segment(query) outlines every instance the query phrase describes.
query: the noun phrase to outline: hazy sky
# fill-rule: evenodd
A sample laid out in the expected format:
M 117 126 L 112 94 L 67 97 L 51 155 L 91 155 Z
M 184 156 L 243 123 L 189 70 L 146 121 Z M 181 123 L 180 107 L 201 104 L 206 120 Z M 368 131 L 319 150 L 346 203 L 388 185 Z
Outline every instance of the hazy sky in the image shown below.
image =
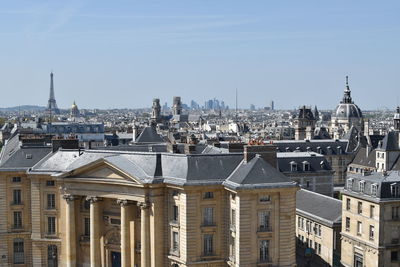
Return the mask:
M 239 92 L 239 107 L 248 107 L 252 103 L 258 106 L 267 106 L 272 98 L 277 108 L 293 108 L 304 104 L 317 105 L 321 108 L 334 108 L 342 97 L 345 75 L 349 75 L 350 84 L 355 102 L 363 109 L 381 108 L 386 107 L 392 109 L 397 105 L 400 93 L 400 1 L 337 0 L 333 1 L 266 1 L 203 0 L 117 1 L 2 1 L 0 9 L 0 77 L 1 107 L 29 104 L 46 105 L 49 92 L 49 73 L 53 69 L 55 80 L 55 93 L 58 105 L 63 108 L 69 107 L 75 99 L 80 108 L 131 108 L 151 106 L 151 98 L 158 97 L 170 103 L 174 95 L 179 95 L 186 104 L 193 98 L 202 105 L 207 98 L 223 99 L 233 107 L 236 87 Z

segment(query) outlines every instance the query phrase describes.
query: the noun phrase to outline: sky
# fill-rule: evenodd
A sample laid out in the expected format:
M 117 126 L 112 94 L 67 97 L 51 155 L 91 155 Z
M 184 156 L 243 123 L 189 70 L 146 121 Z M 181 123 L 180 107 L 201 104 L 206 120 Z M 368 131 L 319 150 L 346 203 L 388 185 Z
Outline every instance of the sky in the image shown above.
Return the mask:
M 28 104 L 46 106 L 49 94 L 49 73 L 54 71 L 55 95 L 59 108 L 69 108 L 75 99 L 79 108 L 133 108 L 150 107 L 153 98 L 160 98 L 162 104 L 166 102 L 171 103 L 173 96 L 181 96 L 184 103 L 189 103 L 193 99 L 202 105 L 205 100 L 212 98 L 222 99 L 233 108 L 235 101 L 235 90 L 238 90 L 239 108 L 248 108 L 252 103 L 259 107 L 268 106 L 271 100 L 275 101 L 276 108 L 285 109 L 297 108 L 301 105 L 316 105 L 321 109 L 334 109 L 342 97 L 345 84 L 345 76 L 348 75 L 354 101 L 363 109 L 393 109 L 400 102 L 400 1 L 340 0 L 331 1 L 309 0 L 278 1 L 260 0 L 239 1 L 233 0 L 169 0 L 151 1 L 120 0 L 40 1 L 2 1 L 0 12 L 0 108 Z

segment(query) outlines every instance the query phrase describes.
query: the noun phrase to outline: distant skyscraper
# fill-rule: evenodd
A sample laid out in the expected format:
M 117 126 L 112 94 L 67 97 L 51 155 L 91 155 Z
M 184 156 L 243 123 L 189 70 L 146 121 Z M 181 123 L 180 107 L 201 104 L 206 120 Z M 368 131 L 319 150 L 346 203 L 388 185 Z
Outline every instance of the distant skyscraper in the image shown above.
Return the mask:
M 250 104 L 250 110 L 254 111 L 255 109 L 255 105 L 254 104 Z
M 51 114 L 60 114 L 60 112 L 57 106 L 56 99 L 55 101 L 54 87 L 53 78 L 53 74 L 51 71 L 50 76 L 50 94 L 47 106 L 46 113 Z
M 272 99 L 270 106 L 271 110 L 274 110 L 274 102 Z

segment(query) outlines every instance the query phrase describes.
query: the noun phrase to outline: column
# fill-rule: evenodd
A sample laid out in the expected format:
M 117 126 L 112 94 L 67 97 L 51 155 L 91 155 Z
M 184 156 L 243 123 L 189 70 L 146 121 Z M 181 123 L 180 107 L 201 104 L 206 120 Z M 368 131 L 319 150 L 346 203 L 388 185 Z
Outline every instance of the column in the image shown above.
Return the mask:
M 149 204 L 146 202 L 139 202 L 138 205 L 140 207 L 141 211 L 141 263 L 141 267 L 150 267 L 150 235 L 149 216 L 150 212 L 149 211 Z
M 63 195 L 63 197 L 66 202 L 66 208 L 65 213 L 66 219 L 65 223 L 66 229 L 66 266 L 68 267 L 72 267 L 76 266 L 76 236 L 75 213 L 75 197 L 71 195 L 67 194 L 68 195 Z
M 136 235 L 136 227 L 138 227 L 137 212 L 137 208 L 136 206 L 132 206 L 133 215 L 133 219 L 130 223 L 130 237 L 131 257 L 131 265 L 132 267 L 140 265 L 138 263 L 138 261 L 136 255 L 136 242 L 138 238 Z
M 159 193 L 159 195 L 152 197 L 150 207 L 150 239 L 151 249 L 150 247 L 151 255 L 151 267 L 164 266 L 164 260 L 165 256 L 164 253 L 165 249 L 164 238 L 164 218 L 163 195 Z
M 102 221 L 100 210 L 100 205 L 99 201 L 102 200 L 98 197 L 91 196 L 86 198 L 90 203 L 90 257 L 91 267 L 99 267 L 101 264 L 101 257 L 100 236 L 100 225 Z
M 130 267 L 131 265 L 131 245 L 130 238 L 131 240 L 130 231 L 130 221 L 133 220 L 133 208 L 131 204 L 128 200 L 124 200 L 120 199 L 116 201 L 121 207 L 121 266 L 124 267 Z

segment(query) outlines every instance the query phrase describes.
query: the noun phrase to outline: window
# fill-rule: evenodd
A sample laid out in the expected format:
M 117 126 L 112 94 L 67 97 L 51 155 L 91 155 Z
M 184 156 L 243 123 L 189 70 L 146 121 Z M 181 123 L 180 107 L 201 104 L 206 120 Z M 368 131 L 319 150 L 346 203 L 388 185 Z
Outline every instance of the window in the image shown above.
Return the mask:
M 47 194 L 47 209 L 54 209 L 56 208 L 55 203 L 55 194 Z
M 268 262 L 269 260 L 269 240 L 261 240 L 260 242 L 259 261 L 262 262 Z
M 21 198 L 21 191 L 20 189 L 16 189 L 14 190 L 13 191 L 13 204 L 16 205 L 20 205 L 22 203 Z
M 362 214 L 362 202 L 358 202 L 358 209 L 357 207 L 358 214 Z
M 391 185 L 391 193 L 392 197 L 399 197 L 400 195 L 400 187 L 396 184 L 398 183 L 394 183 L 392 184 Z
M 360 235 L 362 234 L 362 222 L 358 221 L 357 222 L 357 234 Z
M 21 177 L 12 177 L 12 182 L 15 183 L 20 183 L 21 181 Z
M 348 198 L 346 200 L 346 210 L 350 210 L 351 204 L 351 200 L 352 199 Z
M 231 238 L 230 243 L 230 258 L 233 262 L 235 259 L 235 253 L 236 255 L 235 251 L 236 253 L 235 248 L 235 239 L 232 235 L 230 238 Z
M 304 218 L 302 218 L 301 221 L 301 229 L 304 229 Z
M 203 240 L 203 245 L 204 255 L 212 255 L 213 253 L 213 235 L 211 234 L 205 234 Z
M 303 170 L 306 171 L 310 171 L 310 163 L 306 161 L 304 161 L 303 164 Z
M 46 186 L 55 186 L 55 181 L 53 180 L 47 180 L 46 182 Z
M 48 267 L 57 267 L 58 265 L 58 259 L 57 246 L 55 245 L 49 245 L 48 248 Z
M 374 205 L 370 205 L 370 218 L 373 218 L 374 217 L 374 213 L 375 207 Z
M 267 231 L 271 230 L 269 229 L 270 225 L 269 221 L 270 217 L 270 212 L 266 211 L 262 211 L 260 212 L 259 213 L 259 231 Z
M 90 236 L 90 218 L 86 218 L 88 217 L 84 218 L 84 235 L 86 236 Z
M 398 261 L 398 251 L 391 251 L 391 261 Z
M 176 222 L 176 224 L 179 220 L 179 207 L 177 205 L 173 205 L 173 219 L 172 217 L 173 222 Z
M 24 264 L 24 243 L 23 239 L 17 238 L 13 240 L 13 263 L 16 264 Z
M 231 227 L 234 228 L 235 228 L 236 224 L 236 212 L 233 208 L 231 211 Z
M 352 189 L 353 185 L 353 179 L 351 178 L 350 177 L 347 181 L 347 189 Z
M 370 240 L 374 240 L 374 226 L 372 225 L 370 225 L 369 230 L 369 238 Z
M 345 230 L 346 228 L 346 231 L 350 231 L 350 218 L 348 217 L 346 217 L 345 228 L 346 226 Z
M 204 195 L 204 199 L 210 199 L 214 198 L 214 196 L 213 192 L 206 192 Z
M 54 217 L 48 217 L 48 234 L 51 235 L 55 234 L 56 230 L 56 226 L 55 222 L 56 218 Z
M 306 187 L 309 188 L 310 186 L 310 181 L 307 180 L 306 183 Z
M 365 188 L 365 181 L 360 181 L 359 184 L 359 190 L 360 192 L 364 192 Z
M 292 161 L 293 162 L 290 162 L 291 171 L 293 172 L 297 171 L 297 163 Z
M 321 244 L 318 244 L 318 250 L 317 254 L 321 254 Z
M 392 207 L 392 219 L 395 220 L 399 219 L 399 213 L 400 207 L 398 206 L 394 207 Z
M 371 195 L 376 196 L 377 196 L 377 193 L 378 185 L 374 183 L 374 184 L 371 185 Z
M 22 227 L 22 212 L 20 211 L 14 211 L 13 215 L 14 219 L 14 229 L 21 229 Z
M 299 229 L 300 227 L 301 229 L 301 217 L 298 217 L 297 224 Z
M 269 195 L 261 195 L 259 199 L 260 202 L 263 203 L 269 202 L 271 200 Z
M 214 212 L 214 208 L 212 207 L 208 207 L 204 208 L 204 211 L 203 216 L 204 216 L 203 220 L 203 224 L 207 226 L 208 225 L 212 225 L 214 224 L 214 220 L 213 216 Z
M 172 250 L 176 252 L 177 251 L 179 250 L 179 236 L 178 232 L 175 232 L 175 230 L 172 234 Z
M 307 220 L 306 223 L 306 232 L 311 232 L 311 225 L 310 221 Z

